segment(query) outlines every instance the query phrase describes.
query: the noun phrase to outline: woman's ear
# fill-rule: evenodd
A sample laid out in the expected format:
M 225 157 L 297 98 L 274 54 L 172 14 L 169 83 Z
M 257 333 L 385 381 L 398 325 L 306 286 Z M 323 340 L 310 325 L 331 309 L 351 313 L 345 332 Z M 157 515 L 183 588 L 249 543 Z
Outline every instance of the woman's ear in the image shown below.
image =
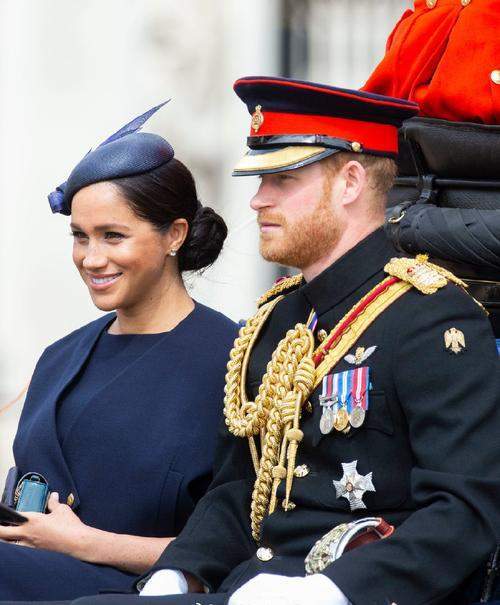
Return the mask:
M 187 220 L 183 218 L 180 218 L 173 221 L 165 234 L 165 244 L 167 249 L 166 252 L 169 253 L 173 252 L 177 253 L 187 238 L 189 227 Z M 176 254 L 172 254 L 173 257 Z
M 344 190 L 342 196 L 342 204 L 345 206 L 357 201 L 367 186 L 367 177 L 366 170 L 360 162 L 354 160 L 346 163 L 342 168 L 340 172 L 344 182 Z

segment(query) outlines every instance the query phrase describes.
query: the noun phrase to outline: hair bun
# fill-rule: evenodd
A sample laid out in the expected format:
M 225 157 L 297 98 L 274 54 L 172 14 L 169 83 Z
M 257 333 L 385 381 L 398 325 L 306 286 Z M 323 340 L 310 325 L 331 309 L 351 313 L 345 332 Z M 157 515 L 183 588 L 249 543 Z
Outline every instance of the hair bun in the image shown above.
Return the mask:
M 226 224 L 222 217 L 215 212 L 211 207 L 204 206 L 198 201 L 198 207 L 189 232 L 187 239 L 179 252 L 179 267 L 180 271 L 199 271 L 211 265 L 217 258 L 221 251 L 228 232 Z

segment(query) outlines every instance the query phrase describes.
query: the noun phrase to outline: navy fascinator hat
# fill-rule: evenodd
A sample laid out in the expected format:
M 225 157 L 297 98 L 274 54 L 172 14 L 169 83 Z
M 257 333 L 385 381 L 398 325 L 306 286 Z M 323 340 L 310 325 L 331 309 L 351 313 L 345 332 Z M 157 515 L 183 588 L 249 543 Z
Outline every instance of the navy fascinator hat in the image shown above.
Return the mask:
M 145 122 L 155 113 L 169 101 L 165 101 L 137 117 L 108 138 L 95 149 L 90 151 L 73 169 L 67 181 L 56 188 L 48 197 L 52 212 L 67 215 L 71 215 L 71 202 L 73 197 L 80 189 L 95 183 L 145 173 L 171 161 L 174 156 L 174 151 L 172 147 L 165 139 L 158 135 L 138 132 Z

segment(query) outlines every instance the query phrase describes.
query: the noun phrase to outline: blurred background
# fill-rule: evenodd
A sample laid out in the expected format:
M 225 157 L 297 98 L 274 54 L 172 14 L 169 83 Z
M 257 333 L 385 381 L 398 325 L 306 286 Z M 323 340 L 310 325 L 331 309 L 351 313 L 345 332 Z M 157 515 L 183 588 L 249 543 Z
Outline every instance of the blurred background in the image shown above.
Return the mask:
M 220 261 L 201 277 L 185 276 L 194 298 L 218 309 L 237 320 L 251 314 L 257 297 L 270 285 L 282 269 L 264 263 L 258 256 L 258 232 L 248 202 L 257 186 L 256 178 L 231 179 L 231 167 L 244 151 L 249 122 L 247 111 L 231 90 L 234 80 L 243 75 L 290 76 L 358 89 L 383 55 L 386 38 L 402 13 L 413 4 L 405 0 L 185 0 L 0 0 L 0 274 L 2 282 L 0 304 L 0 408 L 14 398 L 29 380 L 38 356 L 48 344 L 99 316 L 72 264 L 68 217 L 52 215 L 45 196 L 67 177 L 71 169 L 87 151 L 136 115 L 167 98 L 173 100 L 149 122 L 145 130 L 159 133 L 171 142 L 178 156 L 193 171 L 202 203 L 215 207 L 225 218 L 231 231 Z M 11 447 L 23 399 L 0 414 L 0 488 L 11 461 Z

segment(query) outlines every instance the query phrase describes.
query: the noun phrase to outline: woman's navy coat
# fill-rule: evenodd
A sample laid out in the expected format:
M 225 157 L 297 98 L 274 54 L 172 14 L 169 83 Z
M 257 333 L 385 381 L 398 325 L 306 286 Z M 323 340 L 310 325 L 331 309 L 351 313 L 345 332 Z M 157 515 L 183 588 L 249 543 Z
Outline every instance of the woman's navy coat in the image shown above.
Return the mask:
M 108 384 L 83 406 L 81 414 L 65 439 L 63 453 L 56 433 L 56 408 L 66 389 L 77 376 L 100 334 L 112 321 L 114 315 L 107 315 L 76 331 L 49 347 L 38 362 L 21 418 L 14 446 L 15 461 L 21 472 L 39 472 L 48 479 L 51 491 L 58 491 L 61 501 L 73 500 L 73 510 L 88 525 L 112 532 L 155 537 L 176 536 L 210 481 L 216 428 L 221 415 L 225 368 L 236 331 L 235 324 L 222 315 L 197 303 L 194 311 L 173 330 L 169 332 L 118 376 L 110 377 Z M 68 556 L 0 542 L 0 600 L 68 599 L 106 589 L 129 588 L 131 576 L 111 568 L 83 563 Z

